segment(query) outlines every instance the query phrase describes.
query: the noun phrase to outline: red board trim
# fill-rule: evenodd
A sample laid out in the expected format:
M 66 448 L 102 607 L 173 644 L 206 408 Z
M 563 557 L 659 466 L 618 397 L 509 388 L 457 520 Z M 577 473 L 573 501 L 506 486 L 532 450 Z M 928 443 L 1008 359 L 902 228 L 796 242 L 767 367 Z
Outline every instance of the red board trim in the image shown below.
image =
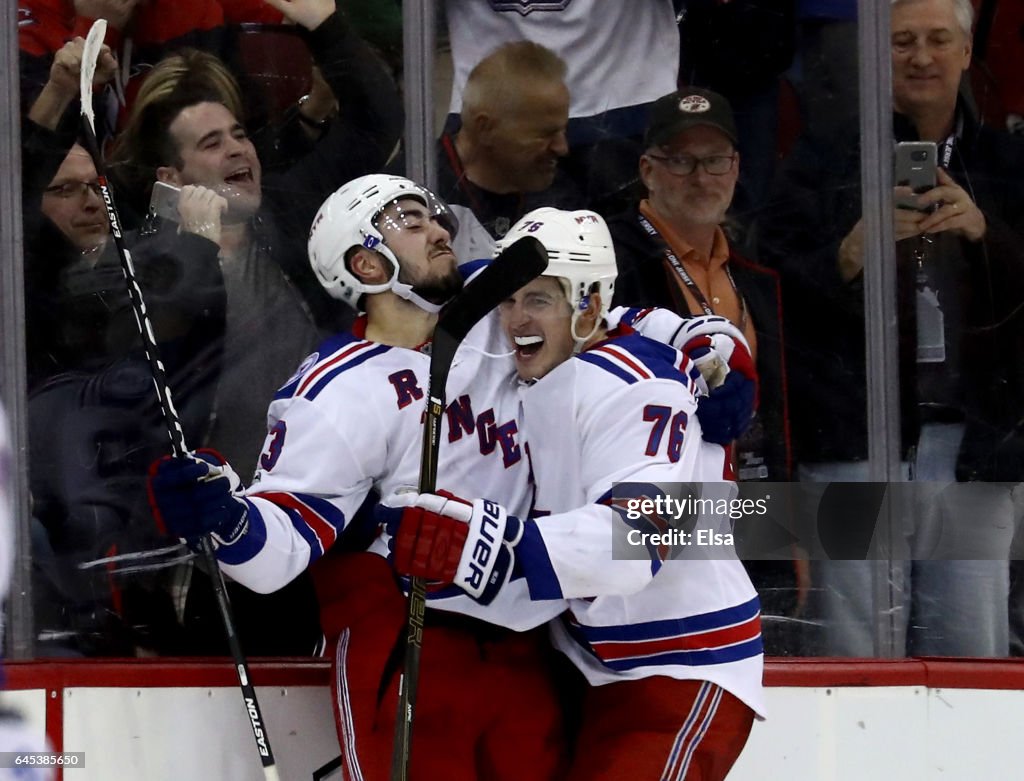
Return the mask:
M 764 682 L 769 686 L 808 687 L 848 686 L 924 686 L 933 688 L 1024 689 L 1024 659 L 920 658 L 894 660 L 813 658 L 783 659 L 774 658 L 766 661 Z M 162 659 L 122 659 L 7 662 L 5 668 L 8 689 L 46 689 L 48 709 L 61 706 L 61 689 L 72 687 L 230 687 L 238 684 L 234 668 L 229 661 L 214 658 Z M 250 660 L 249 665 L 254 684 L 260 686 L 330 686 L 330 662 L 322 659 L 278 659 Z M 58 697 L 49 697 L 50 691 L 57 691 Z

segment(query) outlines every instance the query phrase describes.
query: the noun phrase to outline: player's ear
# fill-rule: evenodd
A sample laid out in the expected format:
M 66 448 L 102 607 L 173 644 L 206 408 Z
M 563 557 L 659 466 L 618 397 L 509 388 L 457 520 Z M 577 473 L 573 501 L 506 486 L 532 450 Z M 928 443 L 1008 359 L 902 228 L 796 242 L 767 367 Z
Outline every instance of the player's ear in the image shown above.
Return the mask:
M 375 251 L 366 249 L 357 249 L 349 258 L 347 262 L 351 273 L 366 284 L 384 284 L 390 279 L 385 258 Z
M 588 295 L 588 303 L 587 307 L 581 314 L 579 318 L 579 326 L 577 330 L 581 333 L 590 333 L 598 323 L 602 307 L 602 301 L 601 294 L 595 291 Z

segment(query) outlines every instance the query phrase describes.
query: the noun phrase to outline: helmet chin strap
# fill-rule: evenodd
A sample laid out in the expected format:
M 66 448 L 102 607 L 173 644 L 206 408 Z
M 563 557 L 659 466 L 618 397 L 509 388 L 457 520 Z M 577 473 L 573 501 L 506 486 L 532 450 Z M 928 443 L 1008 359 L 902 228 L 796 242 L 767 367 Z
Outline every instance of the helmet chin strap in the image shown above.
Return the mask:
M 413 287 L 405 283 L 399 282 L 396 275 L 389 288 L 399 297 L 409 301 L 428 313 L 435 314 L 439 312 L 444 304 L 435 304 L 428 301 L 414 291 Z
M 574 343 L 573 352 L 574 355 L 578 354 L 582 349 L 586 342 L 592 338 L 598 330 L 602 321 L 599 319 L 595 320 L 594 324 L 590 332 L 584 336 L 577 335 L 576 330 L 577 323 L 580 316 L 583 312 L 578 309 L 572 313 L 571 322 L 571 329 L 570 333 Z
M 401 298 L 409 301 L 421 309 L 431 314 L 437 314 L 444 304 L 435 304 L 428 301 L 415 292 L 412 286 L 399 281 L 400 263 L 391 249 L 382 244 L 375 249 L 389 259 L 392 264 L 393 272 L 391 279 L 382 289 L 391 291 Z

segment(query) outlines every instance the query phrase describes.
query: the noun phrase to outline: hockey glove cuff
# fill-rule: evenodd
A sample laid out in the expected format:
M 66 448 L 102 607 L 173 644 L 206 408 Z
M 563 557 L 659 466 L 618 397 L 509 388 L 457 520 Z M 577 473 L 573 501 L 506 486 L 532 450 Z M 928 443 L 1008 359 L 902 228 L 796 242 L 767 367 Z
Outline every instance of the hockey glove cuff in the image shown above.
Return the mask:
M 381 516 L 393 540 L 394 567 L 399 573 L 457 585 L 482 604 L 490 604 L 506 580 L 513 564 L 512 547 L 522 538 L 523 524 L 519 519 L 508 515 L 503 507 L 488 500 L 477 500 L 471 503 L 449 494 L 402 494 L 389 499 L 390 507 L 382 508 Z M 396 506 L 405 506 L 398 515 Z
M 197 548 L 200 538 L 208 534 L 212 536 L 215 548 L 236 542 L 246 531 L 248 524 L 248 505 L 241 497 L 241 481 L 227 462 L 215 451 L 202 449 L 183 457 L 167 456 L 156 461 L 150 467 L 147 487 L 150 504 L 158 527 L 165 533 L 182 538 L 190 547 Z

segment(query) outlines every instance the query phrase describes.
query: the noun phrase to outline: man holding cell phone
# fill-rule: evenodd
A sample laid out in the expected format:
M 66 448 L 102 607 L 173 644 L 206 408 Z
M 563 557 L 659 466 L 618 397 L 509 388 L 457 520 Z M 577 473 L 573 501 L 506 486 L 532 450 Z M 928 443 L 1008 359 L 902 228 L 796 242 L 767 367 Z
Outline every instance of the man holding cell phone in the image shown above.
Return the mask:
M 892 17 L 893 128 L 896 141 L 915 144 L 897 147 L 896 202 L 893 212 L 897 254 L 899 376 L 886 379 L 900 387 L 902 468 L 916 482 L 914 526 L 907 528 L 906 549 L 892 555 L 906 560 L 907 582 L 895 584 L 897 653 L 1002 656 L 1010 653 L 1008 559 L 1015 526 L 1011 484 L 1024 475 L 1024 314 L 1024 142 L 982 123 L 960 87 L 971 61 L 973 9 L 970 0 L 893 0 Z M 860 146 L 854 125 L 849 139 L 800 139 L 784 166 L 759 232 L 759 257 L 782 272 L 786 305 L 790 406 L 801 481 L 867 481 L 867 377 L 878 369 L 865 361 L 864 227 L 860 197 Z M 864 561 L 822 561 L 815 572 L 822 597 L 823 652 L 840 655 L 875 655 L 870 563 Z M 929 168 L 930 147 L 922 142 L 934 143 L 935 186 L 911 180 L 906 168 Z

